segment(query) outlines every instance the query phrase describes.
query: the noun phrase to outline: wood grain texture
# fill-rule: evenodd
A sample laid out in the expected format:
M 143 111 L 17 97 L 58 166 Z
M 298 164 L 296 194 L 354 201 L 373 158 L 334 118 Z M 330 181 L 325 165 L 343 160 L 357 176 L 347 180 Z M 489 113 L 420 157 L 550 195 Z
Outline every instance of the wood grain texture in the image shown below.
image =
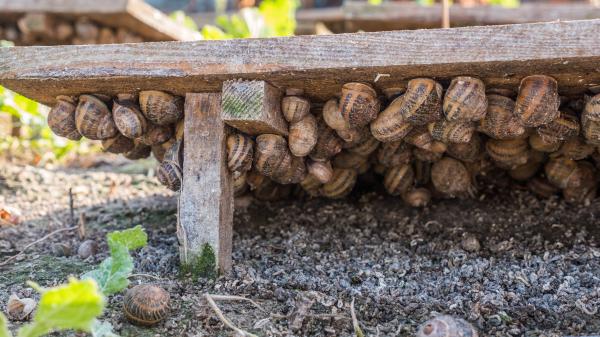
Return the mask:
M 371 83 L 378 89 L 403 86 L 407 80 L 417 77 L 431 77 L 447 85 L 452 77 L 462 75 L 480 77 L 487 87 L 516 89 L 522 77 L 533 74 L 547 74 L 558 79 L 560 92 L 567 95 L 585 92 L 588 86 L 600 84 L 600 20 L 515 25 L 369 33 L 362 33 L 321 36 L 302 36 L 285 38 L 157 43 L 114 45 L 7 48 L 0 49 L 0 84 L 45 104 L 53 104 L 56 96 L 95 92 L 113 95 L 122 92 L 161 88 L 180 95 L 189 92 L 220 92 L 223 81 L 235 79 L 266 80 L 280 89 L 291 87 L 302 89 L 312 101 L 324 101 L 339 93 L 343 83 L 352 81 Z
M 199 40 L 199 34 L 190 30 L 175 22 L 158 10 L 147 4 L 142 0 L 120 0 L 100 1 L 78 0 L 0 0 L 0 20 L 14 20 L 24 13 L 36 12 L 53 14 L 72 19 L 80 16 L 84 16 L 110 27 L 119 27 L 126 28 L 150 41 L 170 41 L 175 40 L 184 41 Z
M 281 112 L 281 106 L 282 92 L 265 81 L 240 81 L 234 80 L 224 82 L 222 92 L 222 118 L 225 123 L 241 131 L 250 135 L 258 135 L 266 133 L 276 134 L 284 136 L 288 134 L 288 126 Z
M 183 182 L 179 203 L 178 236 L 180 244 L 180 254 L 182 265 L 194 270 L 201 258 L 204 245 L 208 243 L 213 249 L 217 258 L 217 266 L 221 272 L 227 272 L 231 267 L 232 234 L 233 212 L 233 191 L 232 178 L 227 168 L 226 142 L 227 134 L 226 127 L 220 118 L 221 110 L 221 95 L 217 93 L 202 94 L 190 93 L 186 95 L 185 108 Z

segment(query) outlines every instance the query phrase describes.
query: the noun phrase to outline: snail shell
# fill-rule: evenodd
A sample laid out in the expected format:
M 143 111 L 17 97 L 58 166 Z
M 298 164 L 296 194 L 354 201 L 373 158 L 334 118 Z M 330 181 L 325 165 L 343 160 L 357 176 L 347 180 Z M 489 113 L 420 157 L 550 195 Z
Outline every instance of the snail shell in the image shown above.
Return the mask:
M 403 105 L 404 95 L 397 98 L 383 111 L 379 115 L 370 125 L 371 132 L 375 138 L 382 142 L 392 142 L 402 140 L 411 130 L 413 126 L 401 113 Z
M 304 118 L 310 111 L 310 101 L 306 98 L 295 96 L 287 96 L 282 99 L 281 108 L 285 119 L 290 123 L 294 123 L 298 122 Z
M 413 152 L 413 155 L 416 159 L 420 161 L 431 162 L 435 162 L 442 158 L 444 154 L 443 152 L 435 152 L 426 150 L 419 148 L 414 148 L 412 152 Z
M 159 145 L 164 143 L 173 137 L 174 132 L 172 125 L 158 125 L 150 124 L 146 133 L 138 139 L 141 141 L 141 142 L 149 146 Z
M 317 142 L 317 123 L 316 119 L 312 114 L 308 113 L 300 120 L 291 124 L 289 128 L 288 143 L 289 141 L 289 148 L 292 154 L 299 157 L 307 156 L 315 146 Z
M 419 328 L 416 335 L 418 337 L 478 337 L 479 335 L 475 328 L 465 320 L 447 315 L 440 315 L 426 322 L 422 325 Z
M 537 132 L 530 135 L 529 138 L 529 144 L 531 148 L 537 151 L 544 152 L 548 153 L 558 151 L 563 143 L 563 141 L 556 139 L 542 138 Z
M 305 165 L 303 157 L 292 156 L 290 164 L 284 172 L 279 175 L 274 176 L 272 180 L 280 184 L 293 184 L 300 183 L 306 177 L 307 173 L 306 165 Z
M 112 112 L 115 124 L 120 133 L 126 137 L 133 139 L 140 137 L 145 134 L 148 129 L 148 122 L 131 97 L 127 99 L 122 99 L 114 101 Z
M 81 135 L 77 129 L 75 114 L 76 108 L 75 101 L 72 97 L 64 96 L 57 96 L 57 104 L 49 111 L 47 120 L 50 128 L 56 135 L 77 141 L 81 139 Z
M 597 184 L 595 176 L 595 171 L 593 165 L 587 162 L 579 162 L 578 167 L 573 177 L 570 179 L 569 186 L 568 186 L 562 190 L 563 196 L 567 202 L 576 203 L 588 203 L 595 198 L 597 188 Z
M 323 111 L 322 113 L 324 122 L 331 128 L 335 130 L 346 130 L 350 128 L 350 125 L 346 121 L 342 115 L 339 107 L 337 99 L 333 98 L 326 102 L 323 107 Z
M 330 161 L 324 162 L 313 161 L 309 159 L 307 167 L 309 173 L 317 179 L 321 184 L 325 184 L 331 180 L 333 173 L 333 169 Z
M 562 189 L 566 188 L 569 184 L 570 179 L 573 177 L 578 167 L 577 162 L 571 159 L 560 157 L 558 158 L 554 158 L 549 161 L 545 164 L 544 170 L 548 181 L 557 187 Z
M 182 178 L 182 170 L 180 166 L 175 162 L 171 160 L 164 159 L 159 166 L 156 173 L 157 178 L 160 183 L 165 186 L 171 190 L 176 192 L 180 190 L 181 186 Z
M 596 95 L 586 100 L 585 105 L 582 112 L 582 115 L 584 115 L 589 119 L 595 121 L 600 121 L 600 94 L 596 94 Z
M 582 139 L 578 137 L 573 137 L 562 144 L 562 145 L 558 151 L 551 154 L 550 157 L 554 157 L 563 156 L 575 160 L 581 160 L 588 157 L 595 151 L 595 146 L 588 144 Z
M 141 91 L 139 94 L 139 101 L 141 109 L 145 117 L 151 122 L 157 125 L 165 125 L 177 123 L 183 116 L 183 100 L 181 97 L 172 95 L 168 93 L 160 91 L 152 91 Z
M 539 196 L 543 198 L 549 198 L 559 192 L 559 189 L 552 184 L 546 179 L 542 177 L 538 176 L 534 177 L 527 182 L 527 186 L 530 191 Z
M 102 140 L 114 137 L 116 136 L 118 132 L 110 111 L 105 103 L 97 97 L 90 95 L 81 95 L 75 112 L 77 129 L 81 135 L 93 140 Z
M 589 141 L 596 143 L 600 142 L 600 121 L 593 120 L 584 113 L 581 116 L 582 129 L 584 137 Z
M 8 319 L 20 321 L 28 320 L 33 312 L 37 305 L 36 300 L 29 298 L 20 298 L 14 294 L 11 294 L 6 305 L 6 311 Z
M 357 169 L 363 165 L 364 163 L 368 161 L 368 157 L 361 156 L 347 151 L 343 151 L 334 157 L 333 162 L 333 166 L 339 168 L 353 169 Z
M 320 190 L 323 184 L 318 178 L 311 174 L 310 174 L 305 177 L 305 178 L 300 184 L 301 188 L 308 193 L 308 195 L 312 197 L 316 197 L 320 195 Z
M 455 158 L 464 162 L 474 162 L 481 156 L 483 147 L 481 139 L 478 134 L 474 134 L 468 143 L 449 143 L 447 147 L 447 154 Z
M 481 121 L 479 127 L 480 131 L 495 139 L 506 139 L 517 138 L 525 133 L 525 128 L 521 123 L 518 117 L 514 114 L 515 102 L 511 99 L 507 97 L 498 95 L 487 95 L 488 105 L 486 116 Z
M 453 79 L 445 94 L 443 105 L 443 110 L 447 120 L 480 121 L 486 114 L 488 102 L 485 93 L 485 86 L 483 82 L 476 78 L 465 76 L 460 76 Z
M 357 176 L 357 172 L 352 169 L 334 168 L 332 177 L 330 181 L 322 186 L 321 191 L 322 195 L 328 198 L 335 199 L 342 198 L 348 195 L 352 190 L 356 182 Z
M 559 117 L 548 123 L 537 128 L 538 134 L 545 140 L 552 142 L 558 140 L 564 140 L 578 135 L 580 130 L 579 119 L 573 114 L 562 112 L 561 111 Z
M 327 124 L 321 119 L 317 119 L 317 142 L 312 150 L 310 154 L 310 158 L 316 161 L 326 161 L 338 153 L 342 150 L 343 140 L 337 136 L 334 130 L 327 126 Z
M 402 193 L 402 198 L 406 203 L 412 207 L 424 207 L 430 203 L 431 199 L 431 193 L 428 189 L 424 188 L 414 188 Z
M 489 139 L 486 143 L 486 150 L 488 154 L 496 164 L 499 167 L 507 169 L 511 169 L 521 165 L 526 164 L 529 158 L 529 149 L 527 140 L 523 139 L 515 139 L 503 140 Z
M 233 183 L 234 197 L 238 197 L 243 195 L 247 192 L 248 188 L 247 179 L 247 172 L 245 171 L 234 171 L 232 175 L 233 179 Z
M 545 157 L 544 153 L 538 151 L 532 150 L 530 153 L 528 160 L 525 164 L 517 166 L 513 168 L 509 171 L 509 175 L 514 179 L 518 181 L 526 181 L 534 177 L 539 170 L 542 166 Z
M 347 148 L 355 146 L 363 142 L 372 136 L 370 130 L 368 126 L 357 128 L 351 128 L 344 130 L 335 130 L 339 137 L 343 139 L 345 143 L 343 145 L 344 148 Z
M 395 166 L 388 169 L 385 174 L 383 184 L 385 188 L 388 193 L 395 196 L 399 195 L 409 190 L 413 186 L 414 182 L 414 172 L 412 166 L 409 164 L 404 164 L 399 166 Z
M 370 85 L 356 82 L 343 84 L 339 108 L 340 112 L 344 119 L 351 128 L 355 128 L 367 125 L 376 118 L 379 111 L 380 105 L 376 92 Z
M 515 106 L 515 114 L 524 126 L 533 127 L 537 127 L 548 123 L 558 117 L 560 101 L 558 93 L 558 85 L 556 80 L 551 77 L 543 75 L 534 75 L 523 78 L 520 84 L 519 91 Z
M 406 164 L 410 162 L 412 158 L 412 151 L 410 145 L 401 141 L 395 141 L 397 142 L 385 143 L 379 149 L 377 153 L 377 161 L 382 165 L 389 167 L 398 166 L 402 164 Z
M 292 160 L 292 155 L 289 150 L 286 140 L 281 135 L 268 134 L 264 134 L 256 137 L 256 144 L 254 154 L 254 166 L 258 172 L 270 178 L 282 177 L 287 173 L 291 166 Z
M 363 156 L 368 156 L 376 150 L 380 146 L 380 142 L 369 133 L 368 132 L 367 138 L 362 142 L 353 146 L 347 148 L 347 151 Z
M 146 145 L 137 140 L 138 139 L 134 140 L 134 144 L 133 148 L 129 151 L 124 153 L 124 156 L 128 159 L 132 160 L 136 160 L 146 158 L 151 155 L 151 147 Z
M 126 291 L 123 301 L 123 307 L 125 315 L 132 323 L 143 325 L 153 325 L 163 320 L 169 312 L 170 296 L 164 289 L 154 285 L 138 285 Z
M 415 127 L 408 133 L 404 139 L 405 142 L 413 145 L 421 149 L 430 151 L 432 150 L 432 146 L 435 141 L 429 132 L 426 127 Z M 445 147 L 444 149 L 443 153 L 445 151 Z
M 444 143 L 468 143 L 470 140 L 475 130 L 475 126 L 472 122 L 456 120 L 457 121 L 450 121 L 443 119 L 436 122 L 429 124 L 428 127 L 430 133 L 434 139 Z
M 125 153 L 131 151 L 134 147 L 134 140 L 126 137 L 120 134 L 119 133 L 116 137 L 110 138 L 102 141 L 102 147 L 105 151 L 116 154 Z
M 249 171 L 252 167 L 254 148 L 254 141 L 249 137 L 239 133 L 228 135 L 226 143 L 228 157 L 227 166 L 232 173 L 237 171 L 242 172 Z
M 431 168 L 431 181 L 436 190 L 444 194 L 452 197 L 468 193 L 471 191 L 472 187 L 471 175 L 470 173 L 463 163 L 455 159 L 449 157 L 445 157 L 434 163 Z
M 414 125 L 425 125 L 440 119 L 442 111 L 442 86 L 434 80 L 425 78 L 417 78 L 408 82 L 406 91 L 403 96 L 402 104 L 400 108 L 400 113 L 406 121 Z

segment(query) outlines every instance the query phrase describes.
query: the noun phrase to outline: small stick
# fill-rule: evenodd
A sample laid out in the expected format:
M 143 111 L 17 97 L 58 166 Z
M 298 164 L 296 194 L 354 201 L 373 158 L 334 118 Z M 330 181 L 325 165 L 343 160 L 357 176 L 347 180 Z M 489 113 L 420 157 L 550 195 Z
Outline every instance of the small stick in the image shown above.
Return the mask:
M 215 313 L 222 323 L 223 323 L 228 327 L 236 332 L 239 336 L 248 337 L 258 337 L 258 336 L 240 329 L 235 326 L 224 316 L 222 312 L 218 307 L 213 299 L 210 294 L 207 293 L 204 295 L 207 301 Z
M 45 240 L 54 235 L 62 232 L 69 231 L 77 229 L 77 225 L 72 227 L 64 228 L 56 230 L 37 240 L 31 243 L 26 246 L 17 254 L 12 256 L 6 260 L 0 263 L 0 266 L 3 266 L 7 264 L 11 261 L 24 254 L 25 251 L 29 248 Z
M 450 28 L 450 21 L 449 4 L 449 0 L 442 0 L 442 28 Z
M 355 333 L 356 337 L 365 337 L 365 336 L 359 324 L 355 313 L 354 304 L 354 299 L 353 297 L 351 304 L 351 308 L 350 306 L 352 320 L 353 326 Z
M 148 274 L 144 274 L 140 273 L 138 274 L 132 274 L 128 276 L 128 278 L 139 277 L 144 277 L 151 278 L 157 280 L 163 280 L 163 278 L 156 276 Z
M 216 301 L 247 301 L 254 305 L 257 308 L 262 311 L 266 313 L 268 313 L 267 311 L 256 302 L 251 299 L 242 296 L 226 295 L 216 295 L 210 294 L 211 298 Z

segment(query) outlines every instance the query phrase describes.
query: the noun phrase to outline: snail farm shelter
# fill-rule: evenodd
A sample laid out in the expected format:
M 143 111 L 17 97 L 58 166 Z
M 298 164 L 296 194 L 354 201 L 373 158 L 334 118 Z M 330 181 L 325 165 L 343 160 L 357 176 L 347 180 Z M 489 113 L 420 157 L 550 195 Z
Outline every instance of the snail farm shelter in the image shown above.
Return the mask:
M 286 90 L 301 90 L 312 102 L 322 102 L 336 95 L 345 82 L 367 82 L 378 90 L 404 86 L 409 79 L 428 76 L 446 85 L 453 77 L 464 75 L 478 77 L 490 88 L 516 88 L 523 77 L 534 74 L 550 75 L 558 81 L 560 94 L 564 96 L 579 95 L 600 84 L 600 20 L 581 21 L 427 30 L 261 39 L 54 47 L 23 47 L 0 49 L 0 84 L 46 105 L 54 105 L 58 95 L 74 96 L 86 93 L 99 93 L 112 96 L 144 90 L 161 90 L 185 97 L 184 118 L 183 182 L 179 198 L 178 233 L 183 264 L 196 268 L 207 243 L 216 253 L 218 266 L 222 271 L 231 268 L 233 200 L 232 178 L 227 168 L 225 138 L 233 127 L 251 135 L 266 132 L 286 135 L 287 125 L 277 104 Z M 222 96 L 232 96 L 239 104 L 237 109 L 221 109 Z

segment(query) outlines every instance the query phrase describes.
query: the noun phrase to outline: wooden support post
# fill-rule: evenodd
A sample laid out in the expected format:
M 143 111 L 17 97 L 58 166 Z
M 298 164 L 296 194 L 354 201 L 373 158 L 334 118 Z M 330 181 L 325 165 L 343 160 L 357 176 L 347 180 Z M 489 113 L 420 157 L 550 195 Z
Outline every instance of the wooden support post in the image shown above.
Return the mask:
M 207 277 L 215 277 L 218 271 L 225 272 L 231 269 L 231 263 L 233 210 L 233 188 L 231 175 L 226 166 L 226 146 L 227 128 L 221 118 L 221 95 L 217 93 L 187 93 L 185 103 L 183 183 L 179 203 L 179 215 L 177 233 L 180 245 L 180 253 L 182 266 L 196 276 Z
M 288 135 L 288 125 L 281 112 L 281 102 L 282 94 L 280 90 L 265 81 L 227 81 L 223 83 L 222 96 L 222 117 L 225 123 L 247 134 L 254 135 L 269 133 L 283 135 Z

